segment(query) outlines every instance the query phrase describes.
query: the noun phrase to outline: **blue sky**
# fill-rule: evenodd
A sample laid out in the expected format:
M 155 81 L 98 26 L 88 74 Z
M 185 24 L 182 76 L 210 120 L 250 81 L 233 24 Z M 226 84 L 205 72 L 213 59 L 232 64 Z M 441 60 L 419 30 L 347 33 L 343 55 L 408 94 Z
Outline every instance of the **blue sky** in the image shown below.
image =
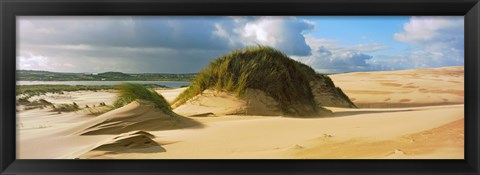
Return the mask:
M 330 38 L 337 41 L 340 45 L 356 45 L 371 42 L 383 43 L 391 49 L 385 49 L 386 53 L 401 52 L 402 48 L 407 48 L 409 45 L 395 40 L 392 36 L 392 34 L 402 30 L 404 24 L 409 21 L 410 17 L 406 16 L 357 16 L 353 17 L 335 16 L 327 16 L 323 17 L 302 17 L 300 18 L 314 22 L 318 29 L 312 31 L 312 36 L 318 38 Z
M 111 17 L 107 16 L 71 17 L 22 16 L 17 18 L 18 35 L 17 62 L 17 69 L 54 71 L 61 72 L 94 72 L 117 71 L 134 73 L 145 72 L 168 73 L 186 73 L 197 72 L 212 60 L 235 49 L 258 44 L 271 46 L 323 73 L 396 70 L 464 65 L 464 30 L 463 17 L 433 16 L 318 16 L 280 17 L 216 17 L 132 16 Z

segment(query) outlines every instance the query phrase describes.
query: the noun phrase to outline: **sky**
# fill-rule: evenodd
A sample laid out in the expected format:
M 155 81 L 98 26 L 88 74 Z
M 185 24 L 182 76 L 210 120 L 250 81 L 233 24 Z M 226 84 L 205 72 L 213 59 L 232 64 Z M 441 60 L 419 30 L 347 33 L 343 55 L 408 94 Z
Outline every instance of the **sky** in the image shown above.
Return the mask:
M 464 16 L 237 16 L 231 17 L 223 16 L 17 16 L 17 70 L 41 70 L 59 72 L 84 72 L 97 73 L 111 71 L 130 73 L 196 73 L 214 59 L 233 50 L 256 45 L 267 45 L 283 52 L 293 59 L 305 63 L 320 73 L 336 73 L 366 71 L 400 70 L 464 65 Z

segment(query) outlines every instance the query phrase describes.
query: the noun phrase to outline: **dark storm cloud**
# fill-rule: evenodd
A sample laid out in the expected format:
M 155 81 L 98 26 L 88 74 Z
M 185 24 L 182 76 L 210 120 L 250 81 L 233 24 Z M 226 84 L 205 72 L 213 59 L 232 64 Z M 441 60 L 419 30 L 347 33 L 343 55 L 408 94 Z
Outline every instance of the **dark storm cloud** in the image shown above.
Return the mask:
M 226 53 L 225 51 L 215 50 L 185 49 L 181 50 L 165 48 L 142 48 L 120 47 L 83 47 L 60 49 L 54 46 L 37 46 L 33 47 L 25 46 L 23 50 L 28 50 L 33 52 L 24 52 L 19 54 L 21 59 L 28 60 L 29 67 L 23 69 L 35 68 L 36 66 L 40 70 L 44 70 L 66 72 L 94 72 L 117 71 L 135 73 L 193 73 L 197 72 L 202 68 L 213 58 Z M 36 64 L 37 66 L 31 65 Z
M 211 60 L 234 49 L 256 44 L 269 45 L 291 55 L 310 55 L 310 48 L 306 43 L 302 32 L 313 29 L 313 24 L 290 17 L 177 17 L 170 16 L 156 17 L 96 17 L 18 17 L 18 39 L 19 47 L 17 51 L 18 69 L 31 69 L 57 71 L 82 72 L 114 71 L 135 72 L 197 72 Z
M 140 47 L 191 48 L 206 48 L 225 49 L 225 39 L 214 36 L 215 27 L 214 24 L 224 22 L 218 17 L 212 17 L 208 18 L 204 17 L 168 17 L 165 16 L 161 17 L 54 17 L 50 18 L 40 17 L 30 17 L 20 18 L 20 43 L 24 42 L 32 44 L 81 45 L 79 44 L 105 46 Z

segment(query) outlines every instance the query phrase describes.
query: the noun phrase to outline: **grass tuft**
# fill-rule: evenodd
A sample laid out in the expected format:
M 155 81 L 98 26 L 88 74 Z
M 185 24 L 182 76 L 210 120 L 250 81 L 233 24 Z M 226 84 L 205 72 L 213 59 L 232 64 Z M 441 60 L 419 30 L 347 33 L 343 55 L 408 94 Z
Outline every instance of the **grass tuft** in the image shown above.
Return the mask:
M 248 88 L 261 90 L 276 100 L 279 104 L 280 109 L 287 115 L 300 116 L 306 116 L 316 114 L 319 109 L 315 102 L 309 82 L 316 73 L 313 69 L 306 65 L 292 59 L 283 53 L 270 47 L 264 46 L 256 46 L 234 51 L 226 55 L 224 55 L 214 60 L 199 73 L 189 87 L 174 100 L 173 104 L 177 105 L 184 103 L 189 99 L 201 93 L 205 90 L 211 88 L 216 90 L 234 92 L 237 96 L 242 97 Z
M 135 100 L 142 100 L 147 101 L 153 103 L 154 106 L 167 114 L 173 114 L 173 113 L 169 104 L 164 98 L 164 97 L 140 84 L 135 84 L 127 83 L 116 86 L 116 90 L 117 88 L 119 92 L 116 102 L 115 100 L 113 107 L 118 108 L 130 103 Z M 104 106 L 106 104 L 102 103 L 101 102 L 100 106 Z
M 79 106 L 74 102 L 71 104 L 61 104 L 52 106 L 52 108 L 51 112 L 59 112 L 57 113 L 66 112 L 72 112 L 80 110 Z

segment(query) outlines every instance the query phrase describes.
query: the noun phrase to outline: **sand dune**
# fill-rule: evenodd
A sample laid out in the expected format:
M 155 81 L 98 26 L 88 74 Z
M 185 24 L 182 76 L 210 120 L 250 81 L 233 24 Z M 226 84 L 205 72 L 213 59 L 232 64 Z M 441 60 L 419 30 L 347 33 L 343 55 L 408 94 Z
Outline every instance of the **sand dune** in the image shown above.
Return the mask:
M 245 120 L 226 120 L 206 123 L 204 128 L 200 130 L 189 129 L 185 130 L 153 132 L 154 134 L 167 140 L 175 141 L 175 143 L 163 145 L 167 152 L 150 154 L 136 153 L 114 155 L 110 158 L 136 158 L 140 159 L 149 158 L 187 158 L 227 158 L 278 158 L 282 159 L 297 158 L 463 158 L 463 124 L 462 105 L 429 108 L 411 108 L 402 111 L 390 112 L 380 109 L 376 112 L 368 110 L 351 115 L 327 118 L 305 119 L 277 117 L 267 117 Z M 389 154 L 399 150 L 406 153 L 401 157 L 393 157 Z M 452 132 L 445 135 L 445 128 Z M 230 118 L 241 118 L 244 116 L 231 116 Z M 337 112 L 343 112 L 339 108 Z M 430 133 L 428 136 L 422 133 Z
M 337 86 L 341 87 L 354 103 L 360 107 L 403 107 L 458 104 L 464 104 L 464 66 L 447 67 L 426 69 L 374 72 L 363 72 L 339 74 L 330 76 Z
M 448 67 L 446 68 L 385 72 L 372 72 L 332 75 L 335 84 L 343 89 L 356 104 L 367 105 L 387 103 L 379 108 L 348 108 L 328 107 L 334 114 L 328 117 L 306 118 L 292 118 L 279 116 L 246 115 L 238 114 L 247 104 L 230 94 L 206 91 L 202 97 L 173 110 L 180 115 L 176 120 L 146 103 L 135 101 L 121 108 L 96 116 L 85 110 L 60 113 L 52 112 L 48 109 L 38 109 L 19 111 L 17 118 L 17 159 L 67 159 L 82 158 L 104 159 L 231 159 L 245 158 L 258 159 L 430 159 L 464 159 L 463 67 Z M 55 94 L 48 94 L 42 97 L 56 103 L 70 103 L 75 100 L 80 104 L 97 104 L 101 102 L 114 102 L 115 92 L 98 92 L 80 91 L 75 93 Z M 170 102 L 186 88 L 158 90 Z M 202 117 L 190 115 L 213 113 Z M 104 94 L 99 98 L 93 98 L 99 93 Z M 394 106 L 403 108 L 384 108 Z
M 158 93 L 163 95 L 162 96 L 169 102 L 172 102 L 176 97 L 186 89 L 188 88 L 186 87 L 182 88 L 170 89 L 164 89 L 154 90 Z
M 394 109 L 356 109 L 332 108 L 337 116 L 325 118 L 311 118 L 307 119 L 259 116 L 236 116 L 191 118 L 204 126 L 202 127 L 157 131 L 149 132 L 157 138 L 149 138 L 156 143 L 150 142 L 146 145 L 141 144 L 151 140 L 135 138 L 131 141 L 122 138 L 130 138 L 131 134 L 109 135 L 68 135 L 63 132 L 75 127 L 74 123 L 30 130 L 20 131 L 19 158 L 108 158 L 127 159 L 136 158 L 140 159 L 191 158 L 329 158 L 463 158 L 463 105 L 425 107 Z M 132 149 L 125 149 L 120 145 L 139 145 Z
M 115 134 L 119 134 L 136 130 L 146 130 L 150 131 L 159 130 L 165 130 L 199 126 L 199 123 L 187 118 L 173 114 L 167 114 L 155 108 L 153 104 L 146 102 L 138 101 L 138 100 L 120 108 L 106 113 L 91 120 L 82 126 L 75 128 L 76 129 L 87 126 L 89 127 L 85 129 L 81 129 L 80 135 Z
M 225 92 L 221 92 L 210 90 L 206 90 L 200 95 L 198 95 L 185 103 L 173 109 L 173 111 L 177 113 L 185 116 L 202 115 L 219 115 L 234 114 L 239 113 L 244 110 L 246 103 L 238 98 L 233 94 Z
M 76 158 L 87 159 L 96 159 L 107 158 L 103 155 L 108 155 L 124 153 L 132 153 L 136 152 L 147 153 L 152 153 L 165 152 L 165 149 L 159 144 L 152 140 L 155 136 L 147 132 L 143 131 L 134 131 L 132 132 L 124 133 L 109 140 L 103 143 L 91 150 L 81 155 Z
M 278 108 L 278 103 L 271 97 L 267 95 L 262 91 L 253 89 L 248 89 L 245 93 L 245 97 L 242 99 L 237 97 L 234 93 L 218 91 L 207 89 L 201 94 L 196 96 L 185 103 L 177 107 L 175 107 L 174 111 L 179 114 L 187 116 L 207 116 L 209 115 L 214 116 L 225 115 L 242 114 L 249 115 L 254 114 L 258 115 L 275 116 L 283 115 L 282 110 Z

